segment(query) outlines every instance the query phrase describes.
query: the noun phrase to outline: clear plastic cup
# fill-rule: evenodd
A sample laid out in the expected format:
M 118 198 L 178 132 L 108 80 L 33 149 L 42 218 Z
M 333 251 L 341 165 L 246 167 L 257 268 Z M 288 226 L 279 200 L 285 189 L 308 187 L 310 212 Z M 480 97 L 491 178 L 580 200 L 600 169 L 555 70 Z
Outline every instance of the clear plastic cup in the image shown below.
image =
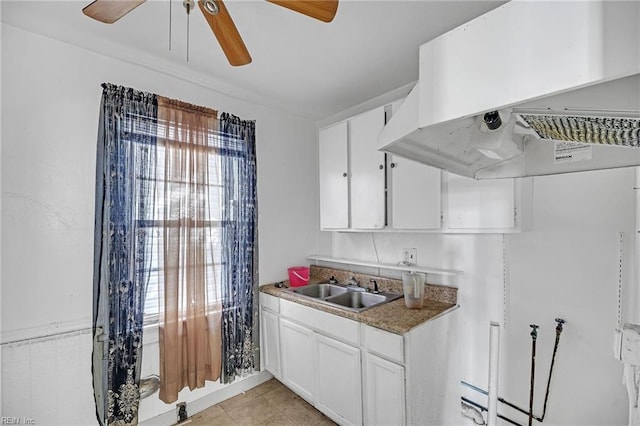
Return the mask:
M 426 278 L 426 273 L 411 272 L 407 272 L 402 274 L 403 287 L 405 304 L 406 304 L 407 308 L 416 309 L 422 308 L 424 300 L 424 290 Z

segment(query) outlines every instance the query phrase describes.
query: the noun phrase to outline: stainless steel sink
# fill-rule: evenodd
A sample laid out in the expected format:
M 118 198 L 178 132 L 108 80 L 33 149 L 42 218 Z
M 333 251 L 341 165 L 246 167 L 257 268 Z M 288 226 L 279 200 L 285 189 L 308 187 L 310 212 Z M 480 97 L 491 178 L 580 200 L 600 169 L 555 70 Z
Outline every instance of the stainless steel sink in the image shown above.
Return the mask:
M 371 293 L 363 291 L 349 291 L 349 292 L 339 295 L 331 297 L 325 299 L 325 302 L 337 305 L 341 308 L 357 312 L 361 312 L 365 310 L 397 299 L 403 296 L 401 294 L 381 293 Z
M 294 293 L 337 308 L 355 312 L 360 312 L 384 304 L 402 297 L 402 294 L 390 293 L 371 293 L 362 288 L 349 286 L 344 286 L 328 283 L 321 283 L 317 284 L 312 284 L 300 287 L 290 288 L 286 290 Z
M 324 283 L 314 284 L 293 288 L 290 289 L 295 293 L 309 297 L 323 299 L 328 297 L 342 294 L 347 292 L 347 288 L 339 285 Z

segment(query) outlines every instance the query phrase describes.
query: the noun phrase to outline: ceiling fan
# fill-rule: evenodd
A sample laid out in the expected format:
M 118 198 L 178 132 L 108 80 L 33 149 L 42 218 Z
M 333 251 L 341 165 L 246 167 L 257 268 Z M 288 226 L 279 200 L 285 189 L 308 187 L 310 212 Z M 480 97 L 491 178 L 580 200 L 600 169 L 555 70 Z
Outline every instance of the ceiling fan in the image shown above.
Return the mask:
M 218 41 L 230 64 L 234 66 L 245 65 L 251 63 L 251 57 L 227 9 L 222 0 L 197 0 L 198 5 Z M 84 14 L 103 23 L 114 23 L 147 0 L 95 0 L 83 9 Z M 324 22 L 331 22 L 337 12 L 338 0 L 266 0 L 273 3 Z M 194 0 L 185 0 L 184 4 L 188 13 L 193 6 Z

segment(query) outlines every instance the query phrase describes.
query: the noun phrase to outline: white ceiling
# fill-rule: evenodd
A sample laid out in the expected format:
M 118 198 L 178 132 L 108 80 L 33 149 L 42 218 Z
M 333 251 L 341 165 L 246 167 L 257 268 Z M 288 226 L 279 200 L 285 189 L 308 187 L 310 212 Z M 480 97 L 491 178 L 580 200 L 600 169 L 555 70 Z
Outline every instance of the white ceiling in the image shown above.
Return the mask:
M 186 61 L 186 16 L 181 0 L 172 0 L 172 44 L 169 52 L 169 0 L 149 0 L 112 25 L 97 22 L 82 14 L 81 9 L 91 1 L 62 1 L 2 0 L 2 22 L 19 28 L 38 33 L 107 55 L 112 56 L 188 79 L 235 97 L 281 109 L 317 121 L 417 80 L 418 76 L 418 46 L 500 5 L 505 1 L 457 1 L 341 0 L 334 22 L 326 24 L 265 1 L 247 0 L 226 0 L 226 5 L 253 59 L 251 64 L 237 68 L 229 65 L 209 27 L 198 9 L 191 11 L 189 61 Z

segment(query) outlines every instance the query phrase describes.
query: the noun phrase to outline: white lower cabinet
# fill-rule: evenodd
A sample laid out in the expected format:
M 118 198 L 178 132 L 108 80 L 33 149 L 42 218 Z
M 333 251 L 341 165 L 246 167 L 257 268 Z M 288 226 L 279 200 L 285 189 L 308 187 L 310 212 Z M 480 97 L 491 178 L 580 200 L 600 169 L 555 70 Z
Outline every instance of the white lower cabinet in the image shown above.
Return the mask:
M 313 332 L 309 329 L 286 319 L 280 317 L 281 374 L 282 382 L 303 398 L 311 403 L 314 403 L 315 380 Z
M 261 324 L 262 348 L 261 352 L 265 369 L 273 374 L 276 378 L 281 379 L 280 368 L 280 343 L 278 319 L 278 314 L 263 308 L 261 310 Z
M 317 385 L 316 407 L 335 421 L 341 424 L 356 425 L 362 425 L 361 366 L 360 349 L 316 333 L 315 338 L 316 348 L 315 352 L 317 356 L 315 364 L 318 378 Z
M 261 360 L 263 368 L 273 374 L 276 378 L 281 379 L 280 368 L 280 347 L 279 324 L 279 298 L 261 292 L 259 295 L 260 313 L 260 320 Z
M 272 347 L 264 346 L 262 350 L 266 357 L 265 365 L 270 372 L 280 372 L 280 381 L 340 425 L 427 425 L 456 424 L 460 421 L 459 400 L 459 385 L 457 336 L 454 311 L 415 327 L 403 335 L 392 333 L 352 320 L 271 296 L 263 299 L 262 294 L 260 301 L 271 305 L 268 311 L 261 305 L 263 345 L 273 343 L 272 339 L 279 339 L 279 367 L 273 366 L 274 352 Z
M 364 425 L 405 425 L 405 370 L 403 366 L 386 360 L 370 353 L 363 352 L 364 364 Z
M 281 375 L 283 383 L 334 421 L 341 425 L 362 425 L 362 394 L 361 361 L 359 338 L 360 324 L 355 321 L 321 311 L 285 300 L 280 300 L 280 314 L 279 323 L 280 331 Z

